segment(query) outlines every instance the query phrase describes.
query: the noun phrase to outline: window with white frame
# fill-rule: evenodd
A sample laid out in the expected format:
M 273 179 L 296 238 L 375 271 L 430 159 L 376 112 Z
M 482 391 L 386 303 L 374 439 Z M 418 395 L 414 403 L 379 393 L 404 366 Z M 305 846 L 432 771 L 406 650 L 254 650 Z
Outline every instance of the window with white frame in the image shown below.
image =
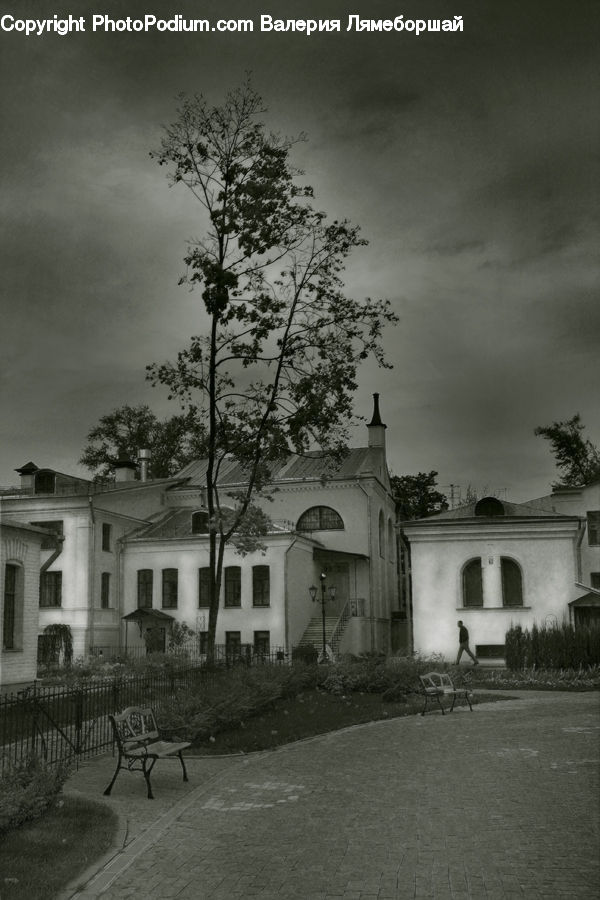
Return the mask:
M 588 535 L 588 544 L 591 546 L 600 546 L 600 511 L 588 511 L 587 515 Z
M 137 571 L 137 609 L 152 608 L 153 598 L 153 569 L 141 569 Z
M 227 566 L 224 571 L 224 604 L 225 608 L 233 608 L 241 606 L 241 568 L 238 566 Z
M 253 604 L 254 607 L 268 607 L 270 604 L 270 570 L 268 565 L 257 565 L 252 568 Z
M 47 571 L 40 574 L 40 579 L 39 606 L 43 608 L 61 607 L 62 603 L 62 571 Z
M 178 570 L 175 568 L 167 568 L 162 570 L 162 608 L 167 609 L 176 609 L 178 605 Z
M 343 520 L 335 510 L 327 506 L 315 506 L 305 511 L 298 520 L 296 528 L 297 531 L 334 530 L 344 530 L 344 525 Z

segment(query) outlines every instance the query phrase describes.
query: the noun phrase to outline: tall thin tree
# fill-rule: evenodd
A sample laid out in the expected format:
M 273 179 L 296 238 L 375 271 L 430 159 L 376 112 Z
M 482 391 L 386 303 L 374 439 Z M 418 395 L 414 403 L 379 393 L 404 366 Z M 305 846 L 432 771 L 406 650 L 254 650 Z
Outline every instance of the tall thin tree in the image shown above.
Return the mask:
M 262 119 L 266 110 L 248 80 L 243 87 L 230 93 L 221 106 L 210 106 L 202 96 L 182 97 L 176 121 L 165 129 L 161 150 L 151 155 L 168 168 L 171 185 L 184 184 L 199 204 L 206 236 L 188 243 L 184 283 L 202 288 L 204 333 L 194 336 L 174 361 L 148 366 L 149 380 L 167 386 L 170 393 L 207 423 L 205 480 L 209 523 L 210 600 L 207 652 L 213 653 L 225 548 L 229 542 L 243 546 L 249 534 L 264 532 L 265 520 L 251 501 L 268 486 L 272 464 L 292 452 L 303 453 L 315 447 L 332 456 L 344 454 L 353 415 L 353 398 L 358 364 L 370 356 L 386 367 L 381 341 L 383 325 L 397 321 L 388 301 L 355 300 L 345 295 L 341 275 L 346 259 L 355 248 L 366 245 L 357 228 L 344 219 L 327 223 L 326 215 L 313 207 L 313 189 L 297 184 L 301 172 L 292 166 L 289 153 L 296 142 L 268 131 Z M 225 500 L 218 486 L 224 460 L 236 459 L 245 472 L 245 485 L 234 498 Z

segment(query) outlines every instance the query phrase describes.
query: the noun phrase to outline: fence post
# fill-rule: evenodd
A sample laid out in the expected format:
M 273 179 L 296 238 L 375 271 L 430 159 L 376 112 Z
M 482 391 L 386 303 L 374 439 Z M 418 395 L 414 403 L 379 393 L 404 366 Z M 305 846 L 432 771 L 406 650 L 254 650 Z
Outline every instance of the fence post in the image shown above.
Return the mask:
M 77 757 L 81 754 L 82 750 L 81 741 L 83 725 L 83 700 L 84 696 L 82 688 L 77 688 L 75 695 L 75 733 L 76 735 L 75 750 Z
M 38 730 L 37 727 L 38 720 L 37 709 L 37 682 L 34 681 L 33 688 L 33 693 L 30 700 L 31 704 L 32 718 L 31 743 L 31 754 L 35 754 L 37 749 Z

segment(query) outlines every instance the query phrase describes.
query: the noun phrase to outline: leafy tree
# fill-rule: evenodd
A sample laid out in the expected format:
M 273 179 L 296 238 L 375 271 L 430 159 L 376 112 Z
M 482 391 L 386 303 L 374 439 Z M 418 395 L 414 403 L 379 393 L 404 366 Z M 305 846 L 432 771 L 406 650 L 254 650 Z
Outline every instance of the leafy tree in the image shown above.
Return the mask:
M 579 414 L 575 414 L 572 418 L 563 422 L 554 422 L 551 426 L 537 427 L 534 432 L 549 441 L 561 478 L 554 486 L 575 486 L 589 483 L 600 478 L 600 450 L 581 434 L 585 430 Z
M 160 421 L 147 405 L 132 406 L 124 405 L 101 417 L 98 424 L 90 430 L 80 462 L 93 472 L 98 481 L 114 476 L 115 459 L 122 455 L 136 461 L 139 450 L 145 448 L 152 450 L 151 475 L 155 478 L 170 477 L 204 452 L 204 430 L 192 411 Z
M 182 97 L 176 121 L 165 130 L 160 150 L 150 155 L 168 168 L 171 185 L 184 185 L 198 202 L 201 221 L 206 230 L 204 238 L 187 244 L 185 284 L 202 289 L 204 333 L 194 336 L 173 362 L 150 365 L 148 375 L 153 384 L 162 384 L 206 425 L 206 489 L 209 517 L 210 598 L 208 652 L 213 653 L 225 546 L 241 529 L 257 493 L 268 487 L 271 465 L 292 451 L 303 453 L 316 446 L 328 454 L 342 456 L 347 443 L 358 364 L 369 356 L 386 366 L 380 340 L 384 324 L 397 321 L 387 301 L 353 300 L 344 293 L 341 275 L 346 259 L 355 248 L 366 245 L 357 228 L 346 220 L 327 222 L 325 214 L 312 208 L 313 189 L 297 184 L 301 173 L 290 164 L 290 152 L 296 141 L 269 132 L 262 121 L 263 104 L 249 83 L 229 94 L 221 106 L 210 106 L 202 96 Z M 219 492 L 219 476 L 224 460 L 236 460 L 246 472 L 246 483 L 234 499 L 233 515 L 224 511 L 232 503 Z
M 436 489 L 437 471 L 426 473 L 421 472 L 416 475 L 391 476 L 392 491 L 396 504 L 397 515 L 402 520 L 409 520 L 423 518 L 448 509 L 447 497 Z

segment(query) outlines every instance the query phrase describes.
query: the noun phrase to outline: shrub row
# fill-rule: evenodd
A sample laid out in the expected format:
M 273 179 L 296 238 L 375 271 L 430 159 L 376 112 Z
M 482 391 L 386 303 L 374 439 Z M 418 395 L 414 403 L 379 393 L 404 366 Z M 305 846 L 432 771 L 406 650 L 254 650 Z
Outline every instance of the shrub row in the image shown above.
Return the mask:
M 214 675 L 200 690 L 190 689 L 179 689 L 166 700 L 161 701 L 157 709 L 159 727 L 173 738 L 195 742 L 206 740 L 220 732 L 239 725 L 280 699 L 294 696 L 303 690 L 316 687 L 323 676 L 323 669 L 316 666 L 298 665 L 289 666 L 264 666 L 253 668 L 237 667 Z
M 574 627 L 567 623 L 551 626 L 533 624 L 531 630 L 524 630 L 519 625 L 511 627 L 506 634 L 506 663 L 509 670 L 517 671 L 529 668 L 567 669 L 600 664 L 600 627 Z
M 69 774 L 69 765 L 61 764 L 52 767 L 43 762 L 37 756 L 33 755 L 23 760 L 12 764 L 5 768 L 0 779 L 0 833 L 17 827 L 27 821 L 37 818 L 49 807 L 61 790 Z

